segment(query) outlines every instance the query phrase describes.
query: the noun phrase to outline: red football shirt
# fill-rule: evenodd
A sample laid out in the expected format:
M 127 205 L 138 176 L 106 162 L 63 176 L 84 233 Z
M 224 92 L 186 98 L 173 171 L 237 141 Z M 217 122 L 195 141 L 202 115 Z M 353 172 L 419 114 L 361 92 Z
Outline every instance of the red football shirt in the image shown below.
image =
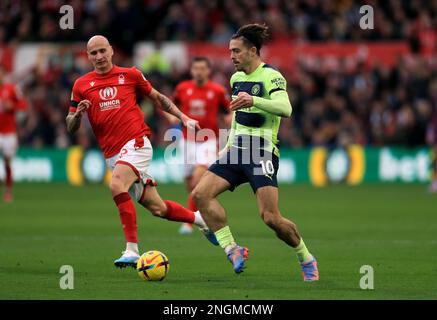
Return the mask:
M 180 107 L 181 111 L 191 118 L 197 120 L 201 128 L 207 128 L 213 130 L 217 138 L 218 136 L 218 113 L 221 107 L 227 113 L 230 102 L 224 87 L 212 81 L 209 81 L 203 86 L 199 88 L 193 80 L 182 81 L 176 88 L 173 98 L 176 105 Z M 187 137 L 187 128 L 183 127 L 183 133 L 185 140 Z
M 134 67 L 130 68 L 125 68 L 114 65 L 110 71 L 104 74 L 99 74 L 94 71 L 88 73 L 77 79 L 73 87 L 70 109 L 70 112 L 75 112 L 78 104 L 82 100 L 86 99 L 90 101 L 91 105 L 86 112 L 97 140 L 104 154 L 105 158 L 109 158 L 117 154 L 128 141 L 137 138 L 145 136 L 150 136 L 151 132 L 149 127 L 144 122 L 144 115 L 137 103 L 136 99 L 139 92 L 148 96 L 152 89 L 150 82 L 146 80 L 142 73 Z
M 21 93 L 14 84 L 4 83 L 0 85 L 0 133 L 3 134 L 16 133 L 16 126 L 15 115 L 16 111 L 25 109 L 27 105 L 25 100 L 23 98 Z M 12 109 L 6 110 L 5 108 L 5 104 L 12 104 Z

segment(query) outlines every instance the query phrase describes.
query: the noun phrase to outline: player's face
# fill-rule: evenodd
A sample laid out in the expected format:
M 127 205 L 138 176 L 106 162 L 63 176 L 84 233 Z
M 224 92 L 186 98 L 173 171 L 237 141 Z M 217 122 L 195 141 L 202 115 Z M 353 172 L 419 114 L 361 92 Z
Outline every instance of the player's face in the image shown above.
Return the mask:
M 194 81 L 199 84 L 204 84 L 209 78 L 210 73 L 210 69 L 206 61 L 195 61 L 197 62 L 193 62 L 191 69 L 191 74 Z
M 256 51 L 255 47 L 249 48 L 246 46 L 241 38 L 237 38 L 235 39 L 231 39 L 229 46 L 229 49 L 231 53 L 231 58 L 234 65 L 237 71 L 244 71 L 249 67 L 252 60 L 256 55 Z
M 87 51 L 88 55 L 88 58 L 96 70 L 105 71 L 111 68 L 112 66 L 112 59 L 113 51 L 111 45 L 106 45 L 96 44 L 91 46 L 90 46 Z

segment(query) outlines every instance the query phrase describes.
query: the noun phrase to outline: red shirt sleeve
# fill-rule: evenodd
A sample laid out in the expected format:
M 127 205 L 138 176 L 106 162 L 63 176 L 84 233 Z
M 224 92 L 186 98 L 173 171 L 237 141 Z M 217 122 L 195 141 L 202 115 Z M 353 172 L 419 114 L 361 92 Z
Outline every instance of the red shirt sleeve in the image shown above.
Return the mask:
M 148 96 L 150 93 L 152 89 L 152 85 L 151 84 L 145 77 L 141 71 L 140 71 L 134 67 L 133 66 L 134 77 L 136 81 L 136 85 L 137 89 L 138 90 L 142 93 Z
M 79 86 L 77 81 L 76 81 L 73 86 L 72 92 L 71 95 L 71 100 L 69 110 L 69 112 L 76 112 L 77 107 L 80 101 L 83 100 L 81 95 Z

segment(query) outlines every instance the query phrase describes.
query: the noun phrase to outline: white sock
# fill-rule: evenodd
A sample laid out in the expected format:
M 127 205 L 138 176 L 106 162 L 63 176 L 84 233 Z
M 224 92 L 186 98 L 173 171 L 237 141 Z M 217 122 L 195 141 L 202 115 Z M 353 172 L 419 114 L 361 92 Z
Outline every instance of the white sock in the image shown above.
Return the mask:
M 199 227 L 204 228 L 208 226 L 206 224 L 200 213 L 200 211 L 198 211 L 194 212 L 194 214 L 195 218 L 193 223 Z
M 138 245 L 137 243 L 127 242 L 126 247 L 126 251 L 129 251 L 137 254 L 138 256 L 139 252 Z

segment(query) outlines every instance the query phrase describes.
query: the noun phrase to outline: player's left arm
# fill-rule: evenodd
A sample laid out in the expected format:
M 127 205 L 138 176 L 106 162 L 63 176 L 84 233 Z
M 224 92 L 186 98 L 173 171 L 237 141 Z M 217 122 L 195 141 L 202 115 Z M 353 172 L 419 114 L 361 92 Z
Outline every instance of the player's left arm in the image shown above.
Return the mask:
M 240 92 L 237 97 L 237 98 L 232 101 L 230 106 L 231 110 L 235 111 L 242 108 L 255 107 L 269 113 L 283 117 L 290 117 L 292 112 L 292 107 L 286 89 L 286 80 L 278 73 L 274 73 L 266 80 L 265 86 L 271 99 L 267 99 L 256 96 L 252 96 L 245 92 Z
M 180 110 L 169 98 L 155 89 L 153 87 L 148 95 L 148 97 L 152 100 L 154 104 L 159 106 L 164 111 L 180 119 L 184 126 L 188 127 L 192 127 L 200 130 L 200 127 L 197 120 L 192 119 L 187 116 L 183 113 Z
M 132 70 L 133 74 L 136 79 L 137 89 L 148 97 L 154 104 L 158 106 L 164 111 L 180 119 L 184 126 L 191 128 L 201 129 L 197 121 L 190 118 L 180 111 L 178 107 L 166 96 L 162 94 L 157 90 L 153 88 L 149 81 L 145 78 L 141 71 L 133 67 Z
M 172 97 L 171 98 L 172 102 L 177 106 L 181 104 L 181 99 L 180 94 L 181 90 L 180 89 L 180 85 L 177 85 L 175 89 Z M 177 125 L 180 123 L 179 119 L 172 115 L 166 112 L 164 112 L 163 115 L 171 125 Z

